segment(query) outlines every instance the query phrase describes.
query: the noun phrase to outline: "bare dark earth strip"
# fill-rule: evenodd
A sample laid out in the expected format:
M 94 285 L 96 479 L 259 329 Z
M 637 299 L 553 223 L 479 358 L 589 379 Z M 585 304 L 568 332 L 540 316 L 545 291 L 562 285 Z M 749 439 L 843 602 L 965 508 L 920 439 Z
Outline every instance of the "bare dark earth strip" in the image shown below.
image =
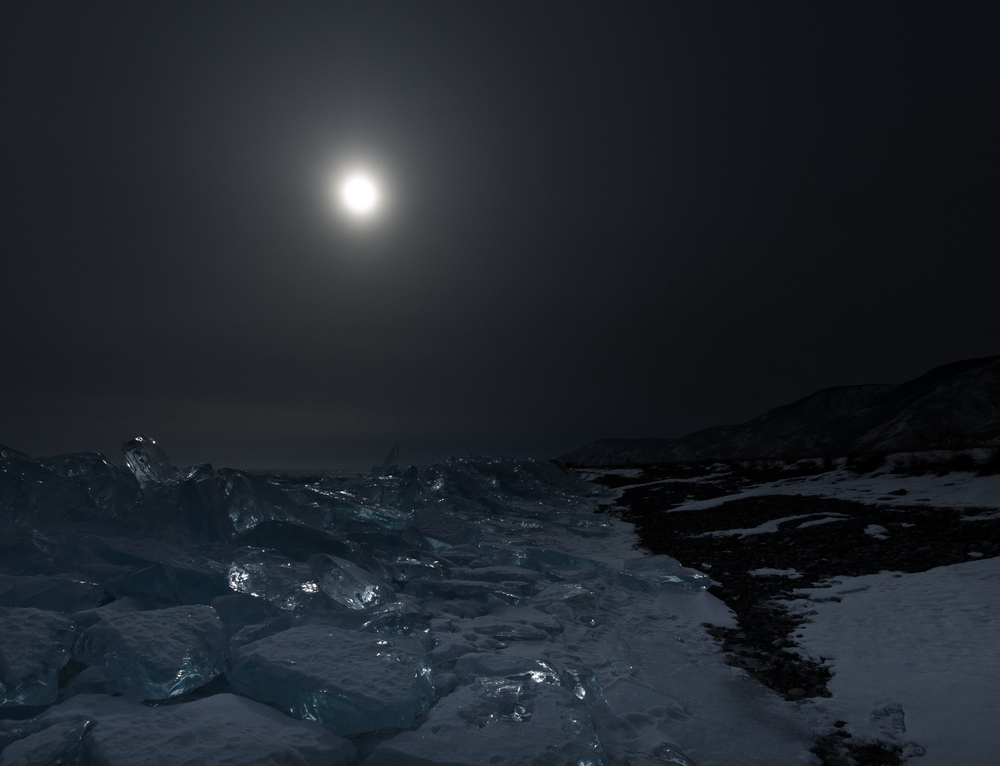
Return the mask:
M 788 612 L 786 601 L 794 591 L 840 576 L 855 576 L 885 571 L 916 572 L 969 560 L 973 551 L 988 557 L 1000 555 L 1000 519 L 973 521 L 961 520 L 974 511 L 920 506 L 894 507 L 803 495 L 773 495 L 737 499 L 706 510 L 666 512 L 688 501 L 714 498 L 738 492 L 746 486 L 776 479 L 753 469 L 737 469 L 720 476 L 709 474 L 707 466 L 647 466 L 640 478 L 612 475 L 595 479 L 598 483 L 627 489 L 611 512 L 635 525 L 643 547 L 653 553 L 671 555 L 686 565 L 707 572 L 718 584 L 709 589 L 737 614 L 739 628 L 709 627 L 709 632 L 721 642 L 728 661 L 789 700 L 830 696 L 827 685 L 832 676 L 829 667 L 788 650 L 796 646 L 797 631 L 808 617 Z M 826 766 L 883 766 L 903 763 L 901 752 L 881 743 L 852 742 L 849 733 L 837 728 L 818 740 L 813 750 Z M 791 516 L 800 518 L 779 523 L 777 532 L 738 536 L 705 534 L 733 529 L 747 529 Z M 802 578 L 752 576 L 749 572 L 760 568 L 795 569 Z M 872 524 L 885 527 L 887 540 L 879 540 L 864 531 Z M 839 515 L 841 520 L 799 528 L 803 522 Z M 697 475 L 700 481 L 679 481 Z M 791 478 L 786 471 L 779 478 Z

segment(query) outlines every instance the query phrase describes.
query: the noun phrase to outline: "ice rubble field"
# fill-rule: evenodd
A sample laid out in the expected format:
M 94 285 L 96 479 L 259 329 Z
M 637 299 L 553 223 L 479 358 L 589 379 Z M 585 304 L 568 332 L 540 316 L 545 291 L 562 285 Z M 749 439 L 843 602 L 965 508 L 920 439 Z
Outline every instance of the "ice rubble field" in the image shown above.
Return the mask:
M 131 471 L 90 453 L 35 460 L 12 450 L 3 450 L 0 508 L 5 521 L 0 575 L 1 763 L 178 764 L 551 764 L 810 764 L 811 730 L 790 705 L 727 665 L 700 623 L 731 621 L 727 608 L 704 591 L 709 579 L 667 557 L 640 556 L 630 527 L 595 512 L 602 490 L 546 461 L 460 460 L 401 471 L 390 464 L 354 479 L 265 477 L 199 466 L 177 471 L 146 438 L 127 444 Z
M 835 662 L 834 697 L 789 703 L 729 665 L 702 624 L 735 625 L 731 611 L 704 590 L 710 580 L 668 557 L 641 555 L 632 526 L 598 512 L 614 495 L 545 460 L 467 459 L 400 471 L 392 461 L 358 478 L 264 476 L 200 466 L 175 470 L 153 441 L 140 438 L 125 445 L 130 470 L 90 453 L 37 459 L 0 447 L 0 764 L 178 764 L 569 765 L 776 766 L 819 763 L 809 751 L 816 736 L 840 718 L 859 734 L 927 747 L 926 764 L 993 764 L 998 742 L 987 727 L 996 717 L 996 559 L 899 577 L 887 573 L 832 584 L 842 601 L 803 591 L 801 606 L 816 613 L 800 645 Z

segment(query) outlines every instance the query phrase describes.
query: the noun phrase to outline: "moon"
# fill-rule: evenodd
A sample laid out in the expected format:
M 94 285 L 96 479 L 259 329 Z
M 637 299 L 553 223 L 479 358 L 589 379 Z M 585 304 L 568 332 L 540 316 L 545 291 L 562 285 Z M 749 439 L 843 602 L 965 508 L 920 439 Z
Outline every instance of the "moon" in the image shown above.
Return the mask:
M 356 174 L 347 177 L 340 185 L 340 200 L 350 213 L 359 216 L 367 216 L 377 209 L 380 198 L 379 191 L 373 179 L 365 175 Z

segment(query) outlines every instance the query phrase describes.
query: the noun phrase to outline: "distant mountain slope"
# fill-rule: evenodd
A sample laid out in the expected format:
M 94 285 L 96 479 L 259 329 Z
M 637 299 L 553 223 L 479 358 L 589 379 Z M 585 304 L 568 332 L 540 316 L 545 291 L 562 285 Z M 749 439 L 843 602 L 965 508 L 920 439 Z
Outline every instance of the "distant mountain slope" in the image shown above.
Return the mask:
M 925 449 L 1000 441 L 1000 355 L 956 362 L 935 368 L 920 377 L 902 384 L 872 384 L 824 389 L 788 405 L 779 406 L 747 422 L 710 428 L 676 439 L 600 439 L 559 458 L 568 464 L 588 466 L 718 459 L 736 459 Z

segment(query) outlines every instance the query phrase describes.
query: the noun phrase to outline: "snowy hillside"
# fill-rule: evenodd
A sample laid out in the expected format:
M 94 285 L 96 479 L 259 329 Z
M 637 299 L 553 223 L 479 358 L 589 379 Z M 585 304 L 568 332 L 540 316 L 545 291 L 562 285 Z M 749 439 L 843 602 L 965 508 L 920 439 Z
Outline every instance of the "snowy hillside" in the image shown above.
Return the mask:
M 773 409 L 745 423 L 711 428 L 677 439 L 601 439 L 559 458 L 567 464 L 581 466 L 621 465 L 713 459 L 735 459 L 893 451 L 994 443 L 1000 439 L 1000 356 L 956 362 L 936 368 L 921 377 L 900 385 L 876 384 L 825 389 L 793 403 Z

